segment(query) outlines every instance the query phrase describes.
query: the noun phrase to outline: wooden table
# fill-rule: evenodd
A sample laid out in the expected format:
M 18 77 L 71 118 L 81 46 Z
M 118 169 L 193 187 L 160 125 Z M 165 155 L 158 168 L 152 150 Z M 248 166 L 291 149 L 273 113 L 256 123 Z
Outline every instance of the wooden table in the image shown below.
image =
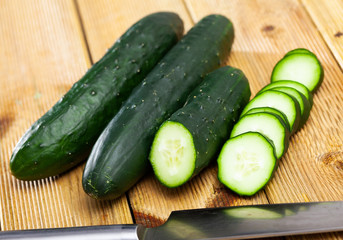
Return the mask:
M 343 0 L 217 0 L 143 0 L 0 0 L 0 155 L 0 196 L 1 230 L 28 229 L 106 224 L 139 223 L 150 227 L 162 224 L 172 210 L 181 209 L 244 205 L 249 204 L 343 200 L 343 124 L 341 115 L 343 102 Z M 215 163 L 185 185 L 176 189 L 168 189 L 160 185 L 152 174 L 148 174 L 125 195 L 115 201 L 97 201 L 87 196 L 81 188 L 82 165 L 62 175 L 38 181 L 24 182 L 12 177 L 9 170 L 9 158 L 16 143 L 28 127 L 51 107 L 104 53 L 127 28 L 146 14 L 161 10 L 176 11 L 184 21 L 186 31 L 203 16 L 212 13 L 220 13 L 230 18 L 234 24 L 236 35 L 232 51 L 227 63 L 243 70 L 250 82 L 252 96 L 270 81 L 270 74 L 275 63 L 289 50 L 300 47 L 308 48 L 316 54 L 324 66 L 325 76 L 322 86 L 314 97 L 314 104 L 309 120 L 303 129 L 291 138 L 289 150 L 282 159 L 274 178 L 263 191 L 250 198 L 239 197 L 223 187 L 216 178 L 217 168 Z M 343 232 L 294 237 L 290 239 L 343 239 Z

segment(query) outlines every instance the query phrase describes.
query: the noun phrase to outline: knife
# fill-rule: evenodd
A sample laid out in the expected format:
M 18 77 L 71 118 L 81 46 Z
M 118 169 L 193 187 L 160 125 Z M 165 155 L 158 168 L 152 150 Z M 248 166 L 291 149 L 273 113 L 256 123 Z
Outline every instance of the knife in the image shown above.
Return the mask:
M 0 239 L 52 239 L 56 240 L 63 239 L 92 239 L 103 240 L 107 239 L 144 240 L 164 240 L 185 239 L 189 240 L 208 239 L 243 239 L 317 233 L 337 231 L 343 231 L 343 201 L 337 201 L 335 202 L 321 202 L 276 204 L 256 205 L 232 207 L 199 209 L 176 211 L 172 212 L 165 224 L 154 228 L 147 228 L 138 224 L 95 226 L 29 230 L 8 231 L 0 232 Z

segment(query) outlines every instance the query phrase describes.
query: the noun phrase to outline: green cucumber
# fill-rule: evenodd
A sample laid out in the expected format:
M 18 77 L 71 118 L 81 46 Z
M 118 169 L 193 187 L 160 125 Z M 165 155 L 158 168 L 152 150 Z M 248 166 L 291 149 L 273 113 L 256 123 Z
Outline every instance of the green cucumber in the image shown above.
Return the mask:
M 312 93 L 316 91 L 322 83 L 324 75 L 324 72 L 321 64 L 314 54 L 300 53 L 295 53 L 287 55 L 279 61 L 275 66 L 273 70 L 271 78 L 271 82 L 275 82 L 281 80 L 290 80 L 294 81 L 299 82 L 306 86 Z
M 292 96 L 298 101 L 300 108 L 301 117 L 298 129 L 302 128 L 302 127 L 306 122 L 309 117 L 311 108 L 312 107 L 309 102 L 304 95 L 295 89 L 290 87 L 276 87 L 272 89 L 276 91 L 280 91 L 288 94 Z
M 85 159 L 95 141 L 102 131 L 117 112 L 123 101 L 127 99 L 133 88 L 138 85 L 164 55 L 181 38 L 183 31 L 183 23 L 177 14 L 166 12 L 160 12 L 146 16 L 131 27 L 107 52 L 99 61 L 92 66 L 89 70 L 49 111 L 33 124 L 31 128 L 27 131 L 16 146 L 11 157 L 10 166 L 13 175 L 22 180 L 34 180 L 57 175 L 73 167 Z
M 281 80 L 269 84 L 267 85 L 258 92 L 262 92 L 266 90 L 275 88 L 276 87 L 290 87 L 295 89 L 304 95 L 307 99 L 312 107 L 313 103 L 313 96 L 311 92 L 309 91 L 307 87 L 306 87 L 302 84 L 298 82 L 287 80 Z
M 230 137 L 231 138 L 246 132 L 258 132 L 262 134 L 266 137 L 273 142 L 275 149 L 276 155 L 279 160 L 288 149 L 290 133 L 283 121 L 278 115 L 266 112 L 261 112 L 259 113 L 245 114 L 235 125 L 232 130 Z
M 184 104 L 189 94 L 203 79 L 206 74 L 220 67 L 221 62 L 225 61 L 232 47 L 234 33 L 232 24 L 226 17 L 219 15 L 211 15 L 204 18 L 192 28 L 176 46 L 170 50 L 167 54 L 150 73 L 142 83 L 138 85 L 118 113 L 111 121 L 100 136 L 93 148 L 85 167 L 83 177 L 83 188 L 91 197 L 99 199 L 112 199 L 120 196 L 137 182 L 146 172 L 150 167 L 148 156 L 154 136 L 161 124 L 174 112 Z
M 249 110 L 242 116 L 241 117 L 245 116 L 247 114 L 258 113 L 265 112 L 274 114 L 278 116 L 280 116 L 279 117 L 288 130 L 289 132 L 290 130 L 290 126 L 286 116 L 284 113 L 274 108 L 268 107 L 255 107 L 257 108 L 252 108 Z
M 252 196 L 265 186 L 268 183 L 277 167 L 277 159 L 273 143 L 263 135 L 257 132 L 247 132 L 230 139 L 225 143 L 220 153 L 217 161 L 218 163 L 218 178 L 220 182 L 233 191 L 241 195 L 248 196 Z
M 309 54 L 316 57 L 314 53 L 313 54 L 310 50 L 303 48 L 296 48 L 298 49 L 294 49 L 286 53 L 284 57 L 292 54 L 300 54 L 298 53 L 305 54 Z
M 208 165 L 228 137 L 233 125 L 238 119 L 240 112 L 248 102 L 251 94 L 248 81 L 241 70 L 227 66 L 214 71 L 206 76 L 204 80 L 189 96 L 185 106 L 176 111 L 159 129 L 154 139 L 150 154 L 150 159 L 155 175 L 162 184 L 168 187 L 176 187 L 182 185 Z
M 260 107 L 270 107 L 275 108 L 285 114 L 289 123 L 290 127 L 291 133 L 295 133 L 298 129 L 300 122 L 300 109 L 299 104 L 296 99 L 288 94 L 278 91 L 272 90 L 274 89 L 269 89 L 255 96 L 247 105 L 243 110 L 241 115 L 243 116 L 247 111 L 253 108 Z

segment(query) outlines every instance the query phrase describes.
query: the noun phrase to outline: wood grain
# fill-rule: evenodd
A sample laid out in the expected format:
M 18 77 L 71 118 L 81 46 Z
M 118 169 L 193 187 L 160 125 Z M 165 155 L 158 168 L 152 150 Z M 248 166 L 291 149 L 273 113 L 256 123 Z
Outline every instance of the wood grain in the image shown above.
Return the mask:
M 343 89 L 341 82 L 343 76 L 342 17 L 343 3 L 338 0 L 327 1 L 289 0 L 253 0 L 164 0 L 158 1 L 114 0 L 49 0 L 2 0 L 0 4 L 0 183 L 0 222 L 1 230 L 125 223 L 131 223 L 130 204 L 134 215 L 134 221 L 150 227 L 163 224 L 172 210 L 268 203 L 343 200 L 343 130 L 341 112 Z M 167 189 L 158 182 L 151 172 L 129 191 L 129 203 L 125 196 L 115 201 L 95 201 L 84 194 L 81 185 L 82 165 L 60 176 L 38 181 L 26 182 L 18 181 L 11 176 L 8 165 L 12 149 L 27 128 L 51 107 L 92 64 L 97 61 L 122 33 L 140 18 L 155 11 L 176 11 L 184 21 L 186 31 L 204 16 L 213 13 L 220 13 L 231 19 L 235 28 L 235 42 L 227 64 L 241 68 L 249 79 L 253 97 L 256 92 L 269 82 L 272 69 L 276 62 L 289 50 L 300 47 L 308 48 L 315 53 L 323 64 L 325 75 L 323 84 L 314 97 L 314 105 L 309 119 L 304 128 L 292 137 L 288 153 L 281 159 L 279 167 L 271 183 L 254 197 L 246 198 L 235 195 L 218 182 L 216 162 L 181 188 Z M 343 233 L 332 233 L 290 237 L 290 239 L 343 239 Z
M 307 0 L 302 0 L 303 5 L 308 12 L 312 20 L 323 37 L 326 43 L 335 57 L 342 70 L 343 68 L 343 14 L 342 16 L 343 8 L 343 2 L 340 0 L 332 0 L 328 1 L 322 0 L 315 1 Z
M 0 177 L 1 215 L 1 230 L 8 230 L 104 224 L 117 223 L 130 223 L 132 220 L 128 204 L 125 196 L 115 201 L 109 202 L 97 202 L 91 199 L 83 192 L 81 184 L 82 166 L 61 176 L 38 181 L 22 182 L 11 176 L 9 168 L 9 160 L 13 147 L 27 128 L 44 113 L 80 78 L 90 65 L 90 61 L 76 8 L 73 1 L 54 1 L 37 0 L 19 1 L 1 1 L 0 14 L 1 18 L 0 29 L 0 80 L 1 84 L 0 93 L 1 110 L 0 115 L 1 150 Z
M 78 5 L 80 9 L 80 13 L 92 57 L 94 61 L 97 61 L 103 54 L 114 42 L 113 40 L 116 39 L 127 30 L 130 26 L 141 18 L 151 13 L 159 11 L 169 11 L 178 13 L 184 22 L 185 30 L 188 30 L 192 24 L 191 20 L 183 3 L 181 0 L 164 0 L 160 1 L 148 0 L 143 1 L 135 0 L 124 1 L 102 0 L 92 1 L 94 0 L 78 0 Z
M 309 119 L 305 127 L 292 137 L 288 152 L 281 160 L 274 178 L 268 185 L 265 190 L 268 199 L 271 203 L 338 200 L 343 200 L 343 185 L 342 153 L 343 136 L 340 106 L 343 99 L 343 91 L 341 83 L 342 73 L 325 42 L 314 26 L 312 20 L 299 2 L 290 0 L 284 1 L 231 1 L 229 5 L 227 1 L 198 1 L 188 0 L 187 5 L 193 14 L 193 18 L 197 20 L 202 16 L 215 11 L 224 14 L 232 19 L 236 27 L 236 38 L 233 50 L 233 54 L 228 63 L 241 68 L 247 75 L 254 93 L 269 82 L 271 71 L 276 62 L 288 51 L 294 48 L 303 47 L 310 49 L 317 55 L 324 67 L 325 77 L 322 86 L 314 97 L 314 105 Z M 316 239 L 330 239 L 330 235 L 316 235 Z M 342 234 L 333 234 L 337 238 L 343 238 Z M 236 61 L 236 56 L 245 61 Z

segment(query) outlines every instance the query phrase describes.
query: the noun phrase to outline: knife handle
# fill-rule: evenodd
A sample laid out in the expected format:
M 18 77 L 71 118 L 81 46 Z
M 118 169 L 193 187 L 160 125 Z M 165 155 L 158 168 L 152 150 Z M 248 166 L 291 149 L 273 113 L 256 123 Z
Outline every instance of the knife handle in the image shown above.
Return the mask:
M 78 240 L 111 240 L 120 240 L 118 239 L 127 240 L 137 240 L 142 239 L 144 232 L 144 227 L 140 225 L 132 224 L 126 224 L 122 225 L 112 225 L 98 226 L 76 227 L 60 228 L 42 229 L 26 230 L 6 231 L 0 232 L 0 240 L 14 239 L 35 240 L 33 239 L 63 240 L 67 239 Z

